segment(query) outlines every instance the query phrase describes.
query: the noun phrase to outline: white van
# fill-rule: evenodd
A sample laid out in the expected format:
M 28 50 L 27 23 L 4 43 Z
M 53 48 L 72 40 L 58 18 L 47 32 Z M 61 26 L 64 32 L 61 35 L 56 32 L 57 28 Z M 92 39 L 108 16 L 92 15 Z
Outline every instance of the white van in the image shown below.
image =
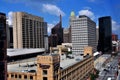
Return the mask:
M 109 78 L 106 79 L 108 80 L 112 80 L 110 76 Z

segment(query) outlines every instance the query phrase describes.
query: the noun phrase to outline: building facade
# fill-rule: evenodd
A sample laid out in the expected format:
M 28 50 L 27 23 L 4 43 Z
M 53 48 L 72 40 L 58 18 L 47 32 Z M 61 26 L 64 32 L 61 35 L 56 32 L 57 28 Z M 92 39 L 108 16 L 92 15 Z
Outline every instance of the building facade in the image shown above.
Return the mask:
M 6 24 L 6 28 L 7 36 L 7 48 L 13 48 L 13 26 L 11 25 Z
M 118 41 L 118 35 L 116 34 L 112 34 L 112 41 Z
M 85 80 L 89 79 L 91 73 L 93 73 L 94 67 L 94 63 L 93 56 L 89 56 L 85 58 L 84 59 L 79 61 L 75 61 L 75 64 L 74 62 L 71 64 L 67 66 L 65 66 L 61 64 L 63 63 L 61 63 L 59 54 L 50 54 L 52 55 L 48 55 L 38 56 L 37 59 L 37 71 L 35 73 L 25 72 L 27 73 L 23 72 L 8 72 L 8 80 L 14 80 L 12 79 L 17 80 L 17 79 L 24 80 Z M 73 61 L 74 61 L 74 59 L 70 59 Z M 66 65 L 66 63 L 64 63 L 64 61 L 62 62 Z M 61 67 L 61 65 L 64 66 L 65 67 Z M 71 63 L 71 61 L 69 62 Z
M 96 28 L 96 43 L 98 46 L 99 34 L 99 28 Z
M 10 26 L 9 29 L 9 31 L 10 35 L 9 33 L 10 39 L 10 46 L 8 47 L 13 48 L 13 27 Z
M 80 54 L 83 55 L 84 51 L 84 47 L 89 46 L 93 47 L 93 51 L 96 51 L 96 23 L 93 21 L 88 17 L 84 15 L 79 16 L 79 18 L 77 18 L 74 14 L 74 12 L 71 12 L 70 20 L 71 32 L 71 36 L 72 40 L 71 38 L 72 42 L 72 53 L 76 55 Z
M 4 13 L 0 13 L 0 80 L 7 80 L 7 51 L 6 53 L 7 49 L 7 40 L 6 37 L 7 39 L 6 28 L 6 15 Z
M 66 43 L 71 43 L 71 27 L 64 29 L 63 34 L 63 42 Z
M 112 30 L 111 21 L 111 17 L 110 16 L 107 16 L 99 18 L 99 36 L 98 47 L 98 51 L 102 51 L 103 55 L 105 53 L 109 53 L 110 54 L 112 50 Z
M 62 18 L 60 14 L 60 22 L 53 27 L 51 31 L 51 34 L 49 38 L 50 38 L 49 41 L 49 42 L 50 45 L 48 46 L 52 47 L 56 47 L 57 45 L 61 45 L 63 42 L 63 33 L 62 22 Z
M 112 34 L 112 53 L 114 53 L 118 52 L 118 41 L 119 43 L 118 39 L 118 35 L 116 34 Z
M 24 12 L 14 12 L 13 15 L 13 33 L 14 41 L 13 39 L 14 43 L 14 48 L 46 48 L 46 49 L 48 48 L 48 44 L 47 39 L 48 41 L 47 30 L 47 24 L 42 17 L 35 16 Z

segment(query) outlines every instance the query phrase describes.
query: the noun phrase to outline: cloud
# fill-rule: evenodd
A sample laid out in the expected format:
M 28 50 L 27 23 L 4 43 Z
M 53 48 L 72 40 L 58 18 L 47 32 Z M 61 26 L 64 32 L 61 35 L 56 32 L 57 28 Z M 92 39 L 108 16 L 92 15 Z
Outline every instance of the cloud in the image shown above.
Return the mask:
M 14 3 L 20 3 L 28 7 L 38 11 L 41 12 L 48 13 L 52 15 L 59 16 L 61 14 L 63 16 L 65 16 L 65 14 L 59 7 L 55 5 L 57 1 L 58 2 L 61 0 L 6 0 L 7 2 Z M 49 4 L 48 5 L 48 3 L 49 3 Z
M 96 27 L 97 28 L 99 28 L 98 24 Z
M 65 16 L 65 14 L 60 8 L 55 5 L 51 4 L 43 4 L 43 6 L 42 11 L 45 12 L 49 13 L 50 14 L 58 16 L 61 14 L 63 16 Z
M 7 20 L 9 25 L 13 25 L 12 24 L 13 12 L 11 11 L 9 12 L 8 13 L 8 19 Z
M 85 15 L 89 17 L 93 20 L 95 19 L 95 16 L 93 12 L 87 9 L 83 9 L 85 10 L 81 10 L 79 11 L 79 15 Z
M 50 23 L 47 24 L 48 28 L 47 29 L 49 35 L 51 32 L 51 30 L 54 26 L 54 24 L 48 24 Z
M 115 31 L 120 30 L 120 23 L 119 25 L 116 21 L 112 20 L 112 31 Z

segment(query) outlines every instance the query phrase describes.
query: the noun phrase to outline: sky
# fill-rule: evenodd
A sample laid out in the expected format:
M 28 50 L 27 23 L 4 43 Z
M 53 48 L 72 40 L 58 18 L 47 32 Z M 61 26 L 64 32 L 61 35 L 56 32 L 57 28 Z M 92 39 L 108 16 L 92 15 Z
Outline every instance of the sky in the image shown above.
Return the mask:
M 20 11 L 25 12 L 42 17 L 43 17 L 45 22 L 47 22 L 48 26 L 48 34 L 50 34 L 51 28 L 56 24 L 59 22 L 59 16 L 61 13 L 62 17 L 62 24 L 63 28 L 68 28 L 69 26 L 69 20 L 71 11 L 74 11 L 76 16 L 83 15 L 85 15 L 89 17 L 94 21 L 96 22 L 96 27 L 98 27 L 98 18 L 100 17 L 107 16 L 111 16 L 112 20 L 112 32 L 115 34 L 119 35 L 119 40 L 120 38 L 120 0 L 0 0 L 0 12 L 6 13 L 6 14 L 8 18 L 8 22 L 11 26 L 12 22 L 12 13 L 15 12 Z

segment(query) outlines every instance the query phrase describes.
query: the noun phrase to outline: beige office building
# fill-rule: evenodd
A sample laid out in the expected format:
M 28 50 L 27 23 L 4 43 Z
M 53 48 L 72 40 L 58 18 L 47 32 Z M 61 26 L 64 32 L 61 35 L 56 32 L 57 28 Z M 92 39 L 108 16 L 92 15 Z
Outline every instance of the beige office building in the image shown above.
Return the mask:
M 47 24 L 42 17 L 35 16 L 24 12 L 14 12 L 13 15 L 13 38 L 14 36 L 13 40 L 14 44 L 14 48 L 45 48 L 47 49 L 48 48 L 48 44 L 47 29 Z
M 31 62 L 33 61 L 21 63 L 9 64 L 8 67 L 8 72 L 7 79 L 10 80 L 89 80 L 90 78 L 90 74 L 93 73 L 94 67 L 94 60 L 91 52 L 92 52 L 90 47 L 88 47 L 89 50 L 86 50 L 87 48 L 85 49 L 86 51 L 84 52 L 90 55 L 84 55 L 84 58 L 82 59 L 78 56 L 75 57 L 71 59 L 72 58 L 67 58 L 61 59 L 59 54 L 55 54 L 43 55 L 37 57 L 35 61 Z M 35 65 L 36 64 L 38 65 Z
M 8 80 L 86 80 L 90 78 L 90 74 L 93 73 L 94 66 L 93 63 L 94 63 L 93 58 L 92 56 L 89 56 L 85 58 L 82 60 L 71 59 L 67 59 L 62 61 L 60 61 L 60 58 L 58 54 L 51 54 L 53 55 L 39 56 L 37 58 L 37 66 L 27 68 L 31 71 L 33 71 L 30 69 L 36 69 L 36 72 L 21 72 L 21 69 L 24 68 L 25 70 L 25 67 L 19 67 L 18 64 L 9 65 L 8 69 L 9 69 L 13 70 L 12 67 L 13 69 L 14 67 L 14 72 L 8 70 L 8 76 L 7 74 Z M 24 64 L 24 63 L 20 65 L 22 66 L 26 65 Z M 32 64 L 34 62 L 31 62 L 31 66 Z M 30 64 L 29 62 L 28 64 Z

